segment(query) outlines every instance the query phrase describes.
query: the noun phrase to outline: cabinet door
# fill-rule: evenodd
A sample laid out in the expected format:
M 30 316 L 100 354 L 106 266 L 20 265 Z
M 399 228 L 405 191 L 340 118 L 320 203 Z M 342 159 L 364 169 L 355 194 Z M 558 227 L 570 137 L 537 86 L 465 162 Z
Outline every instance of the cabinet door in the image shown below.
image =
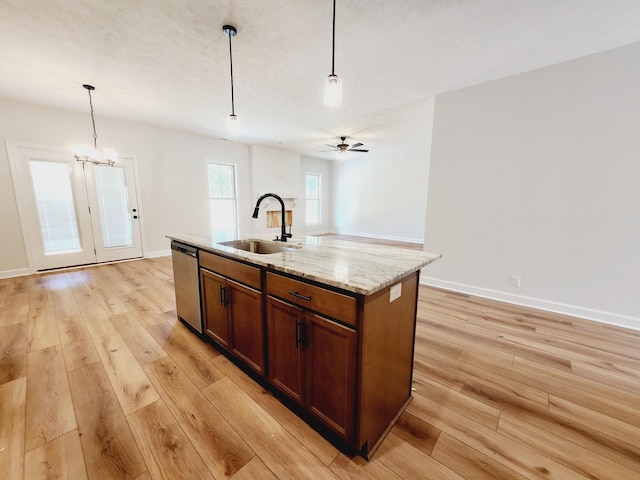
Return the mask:
M 355 396 L 356 384 L 356 356 L 357 336 L 356 331 L 320 316 L 305 312 L 307 326 L 306 339 L 306 409 L 347 441 L 352 443 L 354 434 Z
M 225 294 L 226 282 L 225 278 L 208 271 L 201 269 L 201 283 L 203 315 L 203 320 L 205 333 L 225 348 L 229 348 L 229 322 L 225 298 Z
M 301 309 L 268 296 L 267 301 L 267 323 L 268 367 L 268 378 L 273 385 L 299 404 L 303 406 L 304 382 L 304 366 L 303 362 L 304 356 L 302 338 L 304 317 L 304 313 Z
M 257 372 L 262 374 L 264 370 L 264 336 L 262 302 L 262 293 L 242 285 L 231 280 L 227 280 L 228 294 L 228 305 L 230 317 L 231 337 L 232 352 Z

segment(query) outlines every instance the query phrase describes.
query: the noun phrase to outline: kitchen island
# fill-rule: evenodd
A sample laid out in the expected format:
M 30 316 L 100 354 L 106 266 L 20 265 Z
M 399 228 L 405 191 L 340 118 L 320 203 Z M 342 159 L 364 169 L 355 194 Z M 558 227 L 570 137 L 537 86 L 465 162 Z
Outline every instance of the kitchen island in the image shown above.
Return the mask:
M 249 369 L 291 408 L 332 441 L 369 459 L 411 399 L 411 388 L 419 273 L 420 269 L 439 258 L 440 254 L 324 238 L 306 237 L 285 242 L 275 242 L 261 235 L 240 236 L 229 240 L 215 235 L 167 235 L 174 241 L 199 250 L 200 293 L 204 335 L 230 357 Z

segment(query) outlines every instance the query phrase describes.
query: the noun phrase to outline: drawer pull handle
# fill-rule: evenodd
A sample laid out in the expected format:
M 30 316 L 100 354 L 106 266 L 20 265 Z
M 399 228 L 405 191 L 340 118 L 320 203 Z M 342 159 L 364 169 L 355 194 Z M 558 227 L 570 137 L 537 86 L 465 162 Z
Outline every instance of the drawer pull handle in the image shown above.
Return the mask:
M 306 296 L 302 295 L 297 292 L 287 292 L 291 295 L 297 298 L 310 302 L 312 299 L 312 297 L 310 296 Z

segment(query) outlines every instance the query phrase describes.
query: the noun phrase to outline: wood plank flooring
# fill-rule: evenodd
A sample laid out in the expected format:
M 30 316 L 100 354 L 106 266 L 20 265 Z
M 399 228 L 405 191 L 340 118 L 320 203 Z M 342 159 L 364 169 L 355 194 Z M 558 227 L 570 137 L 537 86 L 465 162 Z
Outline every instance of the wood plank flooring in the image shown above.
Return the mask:
M 211 346 L 194 336 L 176 317 L 171 259 L 164 257 L 0 280 L 0 479 L 148 479 L 173 478 L 208 479 L 396 479 L 640 479 L 640 332 L 420 286 L 414 368 L 414 398 L 370 462 L 340 452 Z

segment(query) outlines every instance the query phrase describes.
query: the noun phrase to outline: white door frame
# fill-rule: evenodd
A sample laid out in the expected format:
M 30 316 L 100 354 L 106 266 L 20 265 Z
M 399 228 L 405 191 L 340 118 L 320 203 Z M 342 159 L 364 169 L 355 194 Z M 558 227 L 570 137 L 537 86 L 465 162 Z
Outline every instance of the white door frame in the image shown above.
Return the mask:
M 38 272 L 36 259 L 39 253 L 33 251 L 35 239 L 33 238 L 33 234 L 28 226 L 28 217 L 33 214 L 25 203 L 21 194 L 20 196 L 19 190 L 26 180 L 20 177 L 18 163 L 21 156 L 28 152 L 36 152 L 41 151 L 43 155 L 54 155 L 63 158 L 68 158 L 73 156 L 72 152 L 67 149 L 56 146 L 36 144 L 6 140 L 6 146 L 14 190 L 14 195 L 18 209 L 19 216 L 25 251 L 27 256 L 28 270 L 30 274 Z M 142 250 L 142 256 L 144 256 L 145 247 L 143 221 L 144 218 L 142 210 L 140 194 L 139 179 L 136 156 L 132 155 L 122 155 L 123 158 L 127 158 L 133 161 L 133 166 L 134 176 L 133 181 L 135 186 L 138 215 L 138 219 L 140 230 L 140 243 Z
M 112 167 L 87 164 L 89 168 L 85 170 L 85 179 L 87 183 L 87 191 L 89 204 L 91 208 L 91 220 L 96 253 L 96 259 L 98 263 L 142 257 L 142 232 L 140 226 L 140 216 L 136 183 L 135 160 L 129 157 L 119 156 L 118 162 Z M 134 183 L 127 190 L 127 201 L 129 208 L 129 216 L 132 223 L 133 246 L 124 246 L 104 248 L 103 244 L 104 240 L 99 212 L 96 183 L 96 168 L 123 168 L 125 172 L 125 180 Z

